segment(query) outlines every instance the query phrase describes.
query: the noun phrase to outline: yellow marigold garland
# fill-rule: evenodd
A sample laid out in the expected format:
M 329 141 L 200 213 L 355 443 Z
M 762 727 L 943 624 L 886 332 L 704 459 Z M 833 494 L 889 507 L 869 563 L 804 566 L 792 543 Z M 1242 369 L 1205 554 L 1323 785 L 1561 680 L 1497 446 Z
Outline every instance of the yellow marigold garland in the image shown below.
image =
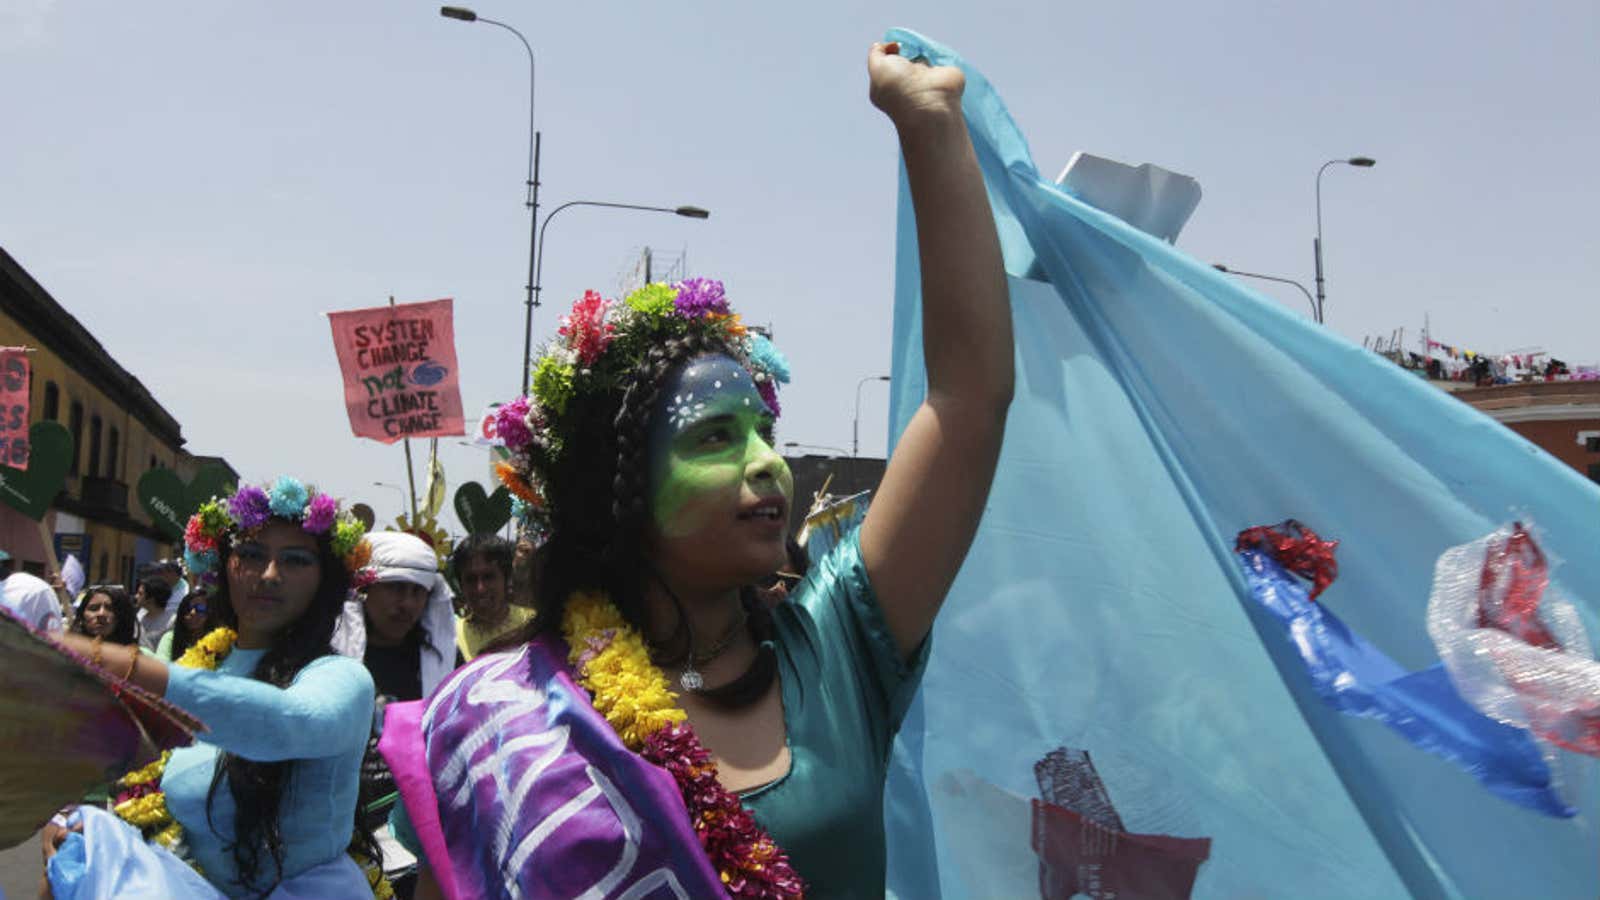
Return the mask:
M 735 795 L 719 785 L 715 761 L 693 733 L 664 673 L 650 661 L 645 643 L 604 595 L 576 593 L 567 598 L 562 628 L 572 663 L 596 710 L 607 720 L 627 748 L 667 770 L 679 784 L 697 837 L 730 896 L 803 899 L 804 885 L 777 843 L 757 824 Z
M 120 791 L 112 812 L 139 829 L 146 840 L 181 855 L 183 829 L 167 808 L 160 782 L 172 752 L 165 750 L 157 760 L 123 776 L 114 786 Z M 232 650 L 237 639 L 237 632 L 220 626 L 206 635 L 189 648 L 176 662 L 176 666 L 214 671 Z M 351 850 L 350 855 L 363 870 L 376 900 L 392 900 L 394 893 L 382 870 L 380 862 L 366 857 Z

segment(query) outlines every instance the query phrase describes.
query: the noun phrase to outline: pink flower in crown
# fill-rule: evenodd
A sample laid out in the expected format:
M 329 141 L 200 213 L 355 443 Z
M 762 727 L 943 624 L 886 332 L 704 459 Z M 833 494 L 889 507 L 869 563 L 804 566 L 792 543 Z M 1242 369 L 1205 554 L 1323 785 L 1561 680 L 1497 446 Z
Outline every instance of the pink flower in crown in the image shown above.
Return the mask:
M 528 426 L 529 400 L 525 395 L 499 407 L 494 416 L 494 425 L 496 434 L 508 448 L 515 450 L 528 445 L 534 437 Z
M 580 364 L 585 367 L 593 365 L 604 352 L 611 340 L 616 325 L 606 321 L 606 313 L 611 304 L 594 291 L 586 291 L 582 299 L 575 302 L 569 314 L 562 318 L 559 333 L 567 338 L 567 346 L 577 353 Z
M 334 523 L 338 509 L 338 503 L 336 499 L 327 494 L 319 492 L 313 495 L 306 507 L 302 527 L 305 532 L 313 534 L 322 534 L 328 531 Z

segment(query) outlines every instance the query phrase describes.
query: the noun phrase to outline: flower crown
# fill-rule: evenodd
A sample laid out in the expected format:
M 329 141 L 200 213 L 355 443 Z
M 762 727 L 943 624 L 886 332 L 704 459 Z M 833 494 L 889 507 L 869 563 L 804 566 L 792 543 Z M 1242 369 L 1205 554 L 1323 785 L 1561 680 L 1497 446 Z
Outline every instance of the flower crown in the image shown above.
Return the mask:
M 360 587 L 371 581 L 372 573 L 368 566 L 371 554 L 365 525 L 341 509 L 337 499 L 308 487 L 290 476 L 279 476 L 269 487 L 245 485 L 227 500 L 215 497 L 203 503 L 189 521 L 184 534 L 184 566 L 190 574 L 208 583 L 218 581 L 219 542 L 226 535 L 252 532 L 273 517 L 300 522 L 302 530 L 313 535 L 330 537 L 333 552 L 352 574 L 354 587 Z
M 494 431 L 510 452 L 510 459 L 496 464 L 496 474 L 515 497 L 513 507 L 518 519 L 538 532 L 548 530 L 550 515 L 543 484 L 564 451 L 565 438 L 576 424 L 567 415 L 575 398 L 598 395 L 626 387 L 626 381 L 651 347 L 665 340 L 697 334 L 719 340 L 751 374 L 757 390 L 776 417 L 780 411 L 776 384 L 790 382 L 789 364 L 767 337 L 745 326 L 730 308 L 721 281 L 693 277 L 670 285 L 662 282 L 647 284 L 616 302 L 588 290 L 561 320 L 557 336 L 546 346 L 533 366 L 530 393 L 499 407 L 494 419 Z

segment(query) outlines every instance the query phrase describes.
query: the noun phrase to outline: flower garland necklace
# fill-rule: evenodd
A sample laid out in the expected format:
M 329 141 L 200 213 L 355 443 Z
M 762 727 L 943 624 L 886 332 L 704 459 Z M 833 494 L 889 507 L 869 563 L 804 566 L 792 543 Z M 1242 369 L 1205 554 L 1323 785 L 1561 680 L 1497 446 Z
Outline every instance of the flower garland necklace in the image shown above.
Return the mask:
M 114 784 L 117 792 L 112 812 L 139 829 L 146 840 L 186 858 L 181 826 L 171 815 L 166 806 L 164 792 L 159 785 L 171 754 L 171 750 L 163 752 L 157 760 L 126 775 Z M 221 626 L 209 633 L 189 648 L 175 664 L 180 666 L 214 671 L 231 651 L 237 638 L 236 631 Z
M 184 843 L 182 826 L 170 815 L 160 783 L 171 755 L 168 749 L 155 761 L 126 775 L 115 783 L 116 795 L 112 812 L 139 830 L 146 841 L 166 849 L 193 866 Z M 226 627 L 218 627 L 196 642 L 175 662 L 176 666 L 215 671 L 235 646 L 238 633 Z M 379 863 L 352 851 L 350 855 L 363 870 L 375 900 L 391 900 L 395 895 Z
M 577 592 L 567 599 L 562 628 L 580 684 L 589 692 L 595 709 L 606 719 L 627 748 L 670 773 L 678 786 L 703 849 L 731 897 L 771 900 L 798 900 L 804 896 L 804 883 L 781 848 L 734 795 L 719 783 L 715 761 L 686 721 L 688 715 L 677 705 L 665 674 L 651 662 L 645 642 L 603 595 Z

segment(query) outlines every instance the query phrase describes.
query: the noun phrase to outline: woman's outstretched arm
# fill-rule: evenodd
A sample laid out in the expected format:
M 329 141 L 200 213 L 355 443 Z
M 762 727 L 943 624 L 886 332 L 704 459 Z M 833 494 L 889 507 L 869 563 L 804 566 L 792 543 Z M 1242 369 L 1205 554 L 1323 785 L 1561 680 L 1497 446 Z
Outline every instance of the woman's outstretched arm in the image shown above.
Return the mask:
M 965 77 L 956 67 L 932 67 L 900 57 L 897 45 L 876 44 L 868 54 L 872 101 L 895 123 L 915 211 L 922 280 L 922 333 L 929 392 L 902 436 L 861 529 L 861 552 L 888 626 L 902 655 L 908 658 L 924 640 L 976 533 L 997 463 L 1014 382 L 1010 307 L 1001 251 L 982 176 L 959 105 Z

